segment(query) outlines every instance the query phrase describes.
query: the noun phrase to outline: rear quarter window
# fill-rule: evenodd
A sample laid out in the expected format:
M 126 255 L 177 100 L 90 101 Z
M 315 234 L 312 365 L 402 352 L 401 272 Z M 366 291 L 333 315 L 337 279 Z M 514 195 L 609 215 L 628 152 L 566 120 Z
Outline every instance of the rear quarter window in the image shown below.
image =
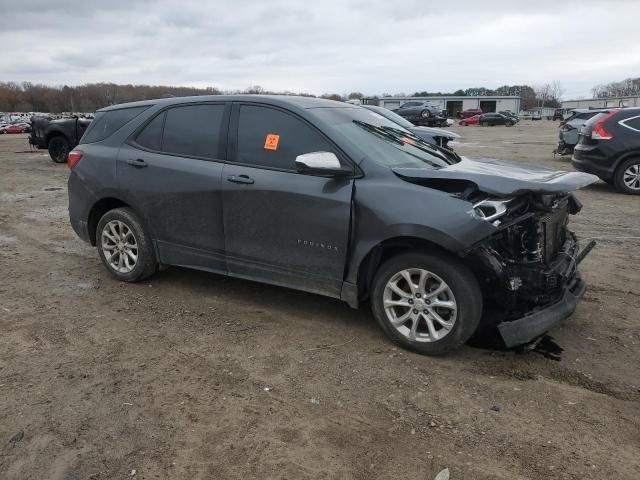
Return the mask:
M 149 123 L 145 127 L 138 135 L 135 140 L 136 143 L 141 146 L 150 150 L 160 151 L 162 143 L 162 133 L 166 112 L 163 112 L 158 115 Z
M 639 133 L 640 133 L 640 115 L 633 117 L 623 120 L 620 123 L 624 126 Z
M 580 115 L 578 118 L 586 120 L 590 119 L 596 116 L 597 115 L 603 115 L 603 113 L 593 112 L 588 112 Z
M 93 121 L 85 133 L 80 142 L 81 144 L 94 143 L 106 139 L 145 110 L 151 106 L 149 105 L 145 106 L 126 108 L 101 112 L 97 112 Z

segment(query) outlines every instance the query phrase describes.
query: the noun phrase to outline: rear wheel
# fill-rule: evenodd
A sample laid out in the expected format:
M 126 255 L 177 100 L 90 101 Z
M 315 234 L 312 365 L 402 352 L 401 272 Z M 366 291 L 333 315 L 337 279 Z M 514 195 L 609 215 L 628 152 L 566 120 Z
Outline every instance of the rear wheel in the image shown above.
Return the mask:
M 423 118 L 427 118 L 431 117 L 431 112 L 428 110 L 423 110 L 421 113 L 421 117 Z
M 157 272 L 158 268 L 150 236 L 146 233 L 135 213 L 130 208 L 119 208 L 108 211 L 98 222 L 96 233 L 96 242 L 99 255 L 103 263 L 109 272 L 120 281 L 133 282 L 142 280 Z
M 394 342 L 403 347 L 427 355 L 444 354 L 457 348 L 469 339 L 478 327 L 482 311 L 482 295 L 478 284 L 472 273 L 463 264 L 453 257 L 420 253 L 406 253 L 392 258 L 383 264 L 376 275 L 372 293 L 372 309 L 375 317 L 385 332 Z
M 632 158 L 625 161 L 620 164 L 614 173 L 613 182 L 616 188 L 623 193 L 640 195 L 640 157 L 635 158 Z
M 48 151 L 51 158 L 55 163 L 66 163 L 68 154 L 70 150 L 70 147 L 68 142 L 64 137 L 60 136 L 55 136 L 49 140 L 48 145 Z

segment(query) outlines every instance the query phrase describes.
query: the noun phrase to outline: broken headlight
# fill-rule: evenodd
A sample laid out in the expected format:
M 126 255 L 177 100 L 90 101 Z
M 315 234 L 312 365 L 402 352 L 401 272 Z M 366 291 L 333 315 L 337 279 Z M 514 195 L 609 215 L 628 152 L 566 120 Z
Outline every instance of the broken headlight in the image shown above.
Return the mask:
M 507 206 L 512 200 L 511 198 L 505 199 L 494 199 L 488 198 L 473 204 L 473 210 L 476 215 L 486 221 L 491 223 L 496 227 L 501 223 L 498 219 L 507 213 Z

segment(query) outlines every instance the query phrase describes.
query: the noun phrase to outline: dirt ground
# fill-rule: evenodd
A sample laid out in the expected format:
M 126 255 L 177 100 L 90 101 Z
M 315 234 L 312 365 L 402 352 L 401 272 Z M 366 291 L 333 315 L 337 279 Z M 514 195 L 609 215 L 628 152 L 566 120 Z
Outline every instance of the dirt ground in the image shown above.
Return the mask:
M 599 244 L 581 266 L 589 288 L 575 315 L 549 334 L 562 350 L 557 360 L 534 352 L 522 353 L 468 347 L 443 358 L 424 357 L 394 348 L 374 322 L 367 307 L 356 312 L 338 300 L 174 267 L 140 284 L 120 284 L 107 274 L 94 250 L 76 237 L 67 220 L 66 166 L 53 164 L 44 152 L 29 152 L 25 135 L 0 135 L 0 479 L 248 479 L 430 479 L 447 466 L 453 479 L 640 479 L 640 240 L 640 198 L 618 194 L 601 182 L 578 193 L 585 207 L 572 223 L 580 238 L 599 238 Z M 453 127 L 463 138 L 456 150 L 471 156 L 495 157 L 571 170 L 569 159 L 553 159 L 557 124 L 540 120 L 511 128 Z

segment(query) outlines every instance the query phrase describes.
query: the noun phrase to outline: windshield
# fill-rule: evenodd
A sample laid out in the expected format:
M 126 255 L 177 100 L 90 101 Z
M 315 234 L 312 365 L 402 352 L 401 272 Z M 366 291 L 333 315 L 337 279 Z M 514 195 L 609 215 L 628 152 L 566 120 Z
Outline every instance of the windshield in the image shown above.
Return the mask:
M 378 114 L 364 108 L 357 107 L 353 108 L 322 108 L 314 109 L 314 113 L 327 125 L 330 130 L 334 130 L 344 137 L 363 153 L 366 157 L 379 164 L 391 168 L 401 167 L 416 168 L 440 168 L 445 167 L 458 161 L 435 146 L 425 142 L 406 129 Z
M 397 124 L 407 129 L 413 128 L 414 126 L 413 124 L 404 118 L 397 114 L 383 107 L 373 106 L 364 106 L 366 109 L 383 116 L 388 119 Z

